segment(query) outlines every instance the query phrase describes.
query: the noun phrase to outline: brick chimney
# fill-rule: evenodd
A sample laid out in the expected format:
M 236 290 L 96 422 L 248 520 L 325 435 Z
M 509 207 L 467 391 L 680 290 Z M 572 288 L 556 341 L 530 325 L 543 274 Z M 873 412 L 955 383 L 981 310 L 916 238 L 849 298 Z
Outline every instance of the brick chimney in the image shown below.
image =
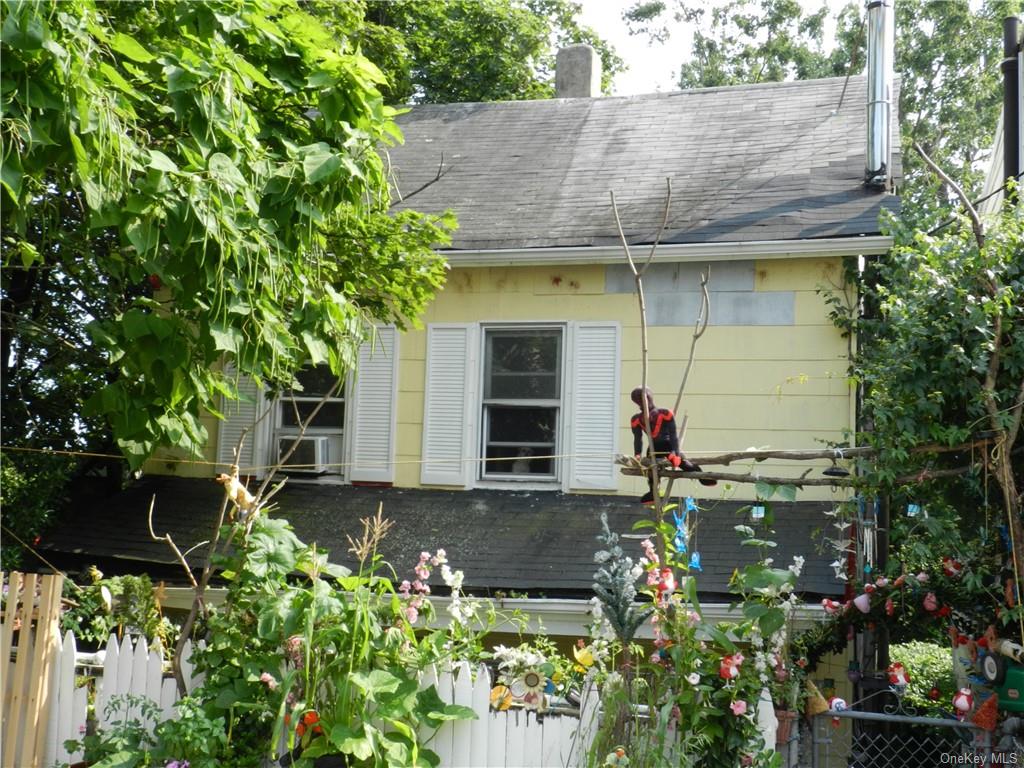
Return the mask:
M 595 49 L 588 44 L 577 44 L 564 47 L 558 51 L 556 61 L 556 76 L 555 81 L 557 98 L 592 98 L 601 96 L 601 61 Z

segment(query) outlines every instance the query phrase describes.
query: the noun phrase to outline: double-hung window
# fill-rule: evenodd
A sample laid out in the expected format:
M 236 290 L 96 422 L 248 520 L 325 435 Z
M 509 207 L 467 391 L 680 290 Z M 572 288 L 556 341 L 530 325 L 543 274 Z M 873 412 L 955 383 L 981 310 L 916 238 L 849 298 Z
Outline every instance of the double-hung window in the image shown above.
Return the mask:
M 296 378 L 300 388 L 285 392 L 277 401 L 276 449 L 279 457 L 284 456 L 301 432 L 302 424 L 306 423 L 306 429 L 298 445 L 286 462 L 285 468 L 291 471 L 313 474 L 340 474 L 343 463 L 346 400 L 344 384 L 337 386 L 337 379 L 327 365 L 310 366 L 297 373 Z
M 536 486 L 573 490 L 616 490 L 619 472 L 613 461 L 620 432 L 618 419 L 620 352 L 620 327 L 615 321 L 568 321 L 564 322 L 502 323 L 437 323 L 427 326 L 420 483 L 467 488 L 479 484 L 533 482 Z
M 555 480 L 559 477 L 558 459 L 562 409 L 563 330 L 557 327 L 542 328 L 484 328 L 482 419 L 482 459 L 480 476 L 486 479 L 521 480 Z

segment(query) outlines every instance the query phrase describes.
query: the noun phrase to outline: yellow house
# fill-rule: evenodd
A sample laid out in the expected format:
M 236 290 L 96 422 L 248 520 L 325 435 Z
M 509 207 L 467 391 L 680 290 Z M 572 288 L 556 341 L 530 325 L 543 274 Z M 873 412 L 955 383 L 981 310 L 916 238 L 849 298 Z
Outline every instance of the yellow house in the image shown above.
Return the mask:
M 398 206 L 427 211 L 454 210 L 461 224 L 446 255 L 451 268 L 447 285 L 422 318 L 423 328 L 402 334 L 382 327 L 345 392 L 324 408 L 292 461 L 301 477 L 323 483 L 380 483 L 403 487 L 528 489 L 637 495 L 646 490 L 643 479 L 623 476 L 612 459 L 632 452 L 630 391 L 641 382 L 640 310 L 609 198 L 614 191 L 626 241 L 638 261 L 646 261 L 655 240 L 660 241 L 644 280 L 649 330 L 649 383 L 662 407 L 674 405 L 700 306 L 700 273 L 709 272 L 710 324 L 696 348 L 694 367 L 677 415 L 687 417 L 683 450 L 691 457 L 753 448 L 810 449 L 843 442 L 856 423 L 856 393 L 845 377 L 852 343 L 831 322 L 823 289 L 856 302 L 844 281 L 844 259 L 872 258 L 891 245 L 879 227 L 879 213 L 898 204 L 891 192 L 899 164 L 886 149 L 878 172 L 867 173 L 866 78 L 852 77 L 616 98 L 574 95 L 543 101 L 415 106 L 400 119 L 406 142 L 388 153 Z M 243 473 L 259 476 L 297 429 L 292 399 L 269 405 L 252 389 L 252 402 L 231 406 L 226 423 L 208 422 L 213 437 L 208 458 L 227 464 L 238 436 L 268 406 L 275 413 L 258 423 L 242 457 Z M 583 45 L 559 60 L 560 71 L 584 70 L 568 87 L 590 87 L 590 50 Z M 762 476 L 797 476 L 808 467 L 768 461 L 755 465 Z M 318 398 L 325 384 L 312 371 L 298 405 L 300 412 Z M 212 475 L 214 467 L 154 462 L 150 470 Z M 752 499 L 753 486 L 720 487 L 709 495 Z M 802 499 L 831 499 L 828 487 L 805 490 Z M 673 194 L 664 226 L 667 178 Z

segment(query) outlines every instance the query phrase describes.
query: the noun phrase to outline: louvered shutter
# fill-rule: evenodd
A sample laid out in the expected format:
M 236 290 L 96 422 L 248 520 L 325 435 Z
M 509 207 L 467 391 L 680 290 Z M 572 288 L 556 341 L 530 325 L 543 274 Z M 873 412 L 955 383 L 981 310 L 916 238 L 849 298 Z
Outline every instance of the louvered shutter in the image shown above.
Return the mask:
M 398 335 L 394 326 L 378 327 L 375 339 L 362 345 L 352 393 L 353 408 L 348 421 L 352 432 L 349 480 L 356 482 L 393 482 L 397 400 L 398 351 Z
M 618 323 L 580 322 L 573 326 L 570 365 L 571 374 L 569 440 L 571 458 L 569 484 L 570 489 L 613 490 L 617 488 L 618 476 L 613 458 L 617 450 L 619 385 L 620 377 L 620 336 Z
M 467 436 L 472 433 L 472 414 L 475 410 L 475 326 L 463 324 L 429 325 L 427 332 L 427 350 L 421 476 L 422 484 L 433 484 L 467 486 L 471 467 L 475 467 L 474 454 Z
M 234 460 L 234 451 L 244 430 L 248 429 L 239 459 L 240 472 L 244 475 L 262 476 L 267 462 L 264 435 L 269 416 L 257 424 L 257 420 L 266 406 L 262 390 L 250 376 L 238 376 L 235 366 L 227 363 L 223 374 L 230 379 L 237 377 L 237 388 L 242 399 L 234 400 L 222 399 L 222 412 L 226 418 L 219 423 L 217 457 L 218 462 L 223 465 L 217 468 L 217 472 L 226 472 Z

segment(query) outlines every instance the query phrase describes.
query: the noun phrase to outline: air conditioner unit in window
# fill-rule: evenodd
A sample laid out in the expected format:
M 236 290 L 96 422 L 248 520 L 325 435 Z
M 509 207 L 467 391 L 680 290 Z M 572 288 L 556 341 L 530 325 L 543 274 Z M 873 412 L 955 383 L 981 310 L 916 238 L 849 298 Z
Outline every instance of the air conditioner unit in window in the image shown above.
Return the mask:
M 299 444 L 283 465 L 283 469 L 289 472 L 298 472 L 314 474 L 322 474 L 327 472 L 329 460 L 329 438 L 322 436 L 307 436 L 299 438 Z M 296 440 L 296 436 L 278 436 L 278 455 L 279 459 L 287 454 Z

